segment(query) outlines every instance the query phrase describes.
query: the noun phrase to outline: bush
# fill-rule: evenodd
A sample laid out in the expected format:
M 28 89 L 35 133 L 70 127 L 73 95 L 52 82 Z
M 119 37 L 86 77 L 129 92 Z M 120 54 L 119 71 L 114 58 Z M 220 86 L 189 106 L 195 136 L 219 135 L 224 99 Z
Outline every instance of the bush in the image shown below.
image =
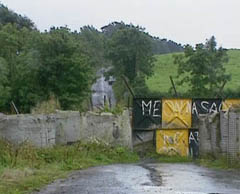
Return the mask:
M 31 111 L 32 114 L 46 114 L 55 113 L 57 109 L 60 110 L 61 108 L 60 104 L 58 100 L 54 95 L 50 95 L 49 99 L 47 101 L 43 101 L 43 102 L 37 104 L 36 107 L 34 107 Z

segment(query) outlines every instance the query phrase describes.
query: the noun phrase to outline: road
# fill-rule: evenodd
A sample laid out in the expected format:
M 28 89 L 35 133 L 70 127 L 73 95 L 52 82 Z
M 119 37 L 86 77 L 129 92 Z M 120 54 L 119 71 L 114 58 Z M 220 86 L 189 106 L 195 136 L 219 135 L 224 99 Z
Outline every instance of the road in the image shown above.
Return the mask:
M 181 164 L 149 163 L 147 164 L 122 164 L 89 168 L 85 170 L 75 172 L 68 178 L 64 180 L 59 180 L 42 189 L 38 194 L 240 194 L 240 171 L 212 170 L 189 163 Z

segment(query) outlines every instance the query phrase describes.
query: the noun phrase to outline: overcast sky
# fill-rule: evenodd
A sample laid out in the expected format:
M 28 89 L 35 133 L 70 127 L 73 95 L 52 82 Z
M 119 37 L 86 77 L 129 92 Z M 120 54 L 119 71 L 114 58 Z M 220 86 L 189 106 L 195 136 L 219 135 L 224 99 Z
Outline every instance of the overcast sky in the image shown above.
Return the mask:
M 52 26 L 61 26 L 66 25 L 73 30 L 77 30 L 84 25 L 92 25 L 99 29 L 103 26 L 114 21 L 123 21 L 126 23 L 131 23 L 145 27 L 147 32 L 157 37 L 170 39 L 182 44 L 194 44 L 203 42 L 213 34 L 216 38 L 219 46 L 227 48 L 240 48 L 240 0 L 0 0 L 5 5 L 16 12 L 29 17 L 41 31 L 48 29 Z

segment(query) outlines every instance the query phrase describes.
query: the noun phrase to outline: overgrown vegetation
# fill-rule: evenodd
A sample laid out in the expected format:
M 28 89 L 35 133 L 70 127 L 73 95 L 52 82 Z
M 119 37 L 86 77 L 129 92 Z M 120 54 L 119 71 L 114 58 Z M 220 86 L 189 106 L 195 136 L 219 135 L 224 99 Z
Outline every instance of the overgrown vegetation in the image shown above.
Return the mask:
M 206 157 L 201 159 L 193 160 L 189 157 L 173 156 L 162 155 L 155 152 L 155 146 L 150 142 L 147 144 L 137 146 L 134 148 L 134 152 L 123 147 L 114 147 L 94 139 L 91 143 L 84 143 L 80 142 L 70 145 L 62 145 L 46 148 L 37 148 L 26 142 L 19 145 L 14 145 L 2 140 L 0 142 L 0 193 L 11 194 L 16 194 L 27 193 L 38 190 L 41 187 L 51 182 L 56 179 L 65 177 L 74 170 L 78 170 L 93 166 L 102 165 L 106 165 L 116 163 L 137 163 L 141 157 L 142 161 L 150 162 L 171 163 L 184 163 L 193 162 L 197 164 L 211 168 L 223 169 L 236 168 L 240 168 L 240 163 L 237 162 L 230 165 L 225 158 L 215 159 L 212 157 Z
M 36 190 L 42 186 L 58 178 L 64 177 L 73 170 L 80 170 L 91 166 L 112 164 L 113 163 L 126 163 L 137 162 L 139 159 L 137 154 L 123 147 L 113 147 L 93 139 L 92 143 L 83 143 L 79 142 L 68 146 L 55 146 L 51 148 L 36 148 L 27 142 L 17 146 L 4 141 L 0 141 L 0 193 L 9 194 L 17 194 L 29 192 Z

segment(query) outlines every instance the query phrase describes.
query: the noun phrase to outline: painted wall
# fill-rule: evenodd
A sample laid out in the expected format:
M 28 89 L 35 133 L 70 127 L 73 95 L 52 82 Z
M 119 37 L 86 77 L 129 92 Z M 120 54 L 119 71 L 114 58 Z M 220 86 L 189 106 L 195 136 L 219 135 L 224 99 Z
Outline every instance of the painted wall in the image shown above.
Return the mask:
M 154 130 L 158 130 L 156 136 L 156 142 L 157 152 L 162 153 L 176 153 L 184 156 L 189 154 L 194 157 L 199 156 L 199 144 L 201 154 L 209 153 L 214 154 L 216 157 L 228 148 L 230 149 L 232 145 L 226 142 L 226 133 L 229 133 L 231 124 L 235 126 L 236 121 L 235 120 L 227 124 L 223 117 L 219 118 L 219 113 L 223 111 L 221 114 L 230 114 L 232 108 L 236 107 L 240 107 L 240 99 L 222 99 L 198 98 L 188 99 L 174 98 L 170 99 L 160 98 L 134 98 L 133 103 L 133 138 L 134 144 L 138 144 L 154 140 Z M 176 140 L 177 135 L 183 133 L 188 135 L 188 142 L 185 139 L 176 141 L 167 141 L 165 139 Z M 235 138 L 236 135 L 232 135 L 228 138 Z M 239 132 L 237 129 L 236 133 L 239 138 Z M 201 128 L 201 133 L 197 130 Z M 177 149 L 181 147 L 185 149 Z M 234 130 L 232 134 L 235 134 Z M 162 138 L 164 137 L 170 137 L 168 138 Z M 238 122 L 240 126 L 240 121 Z

